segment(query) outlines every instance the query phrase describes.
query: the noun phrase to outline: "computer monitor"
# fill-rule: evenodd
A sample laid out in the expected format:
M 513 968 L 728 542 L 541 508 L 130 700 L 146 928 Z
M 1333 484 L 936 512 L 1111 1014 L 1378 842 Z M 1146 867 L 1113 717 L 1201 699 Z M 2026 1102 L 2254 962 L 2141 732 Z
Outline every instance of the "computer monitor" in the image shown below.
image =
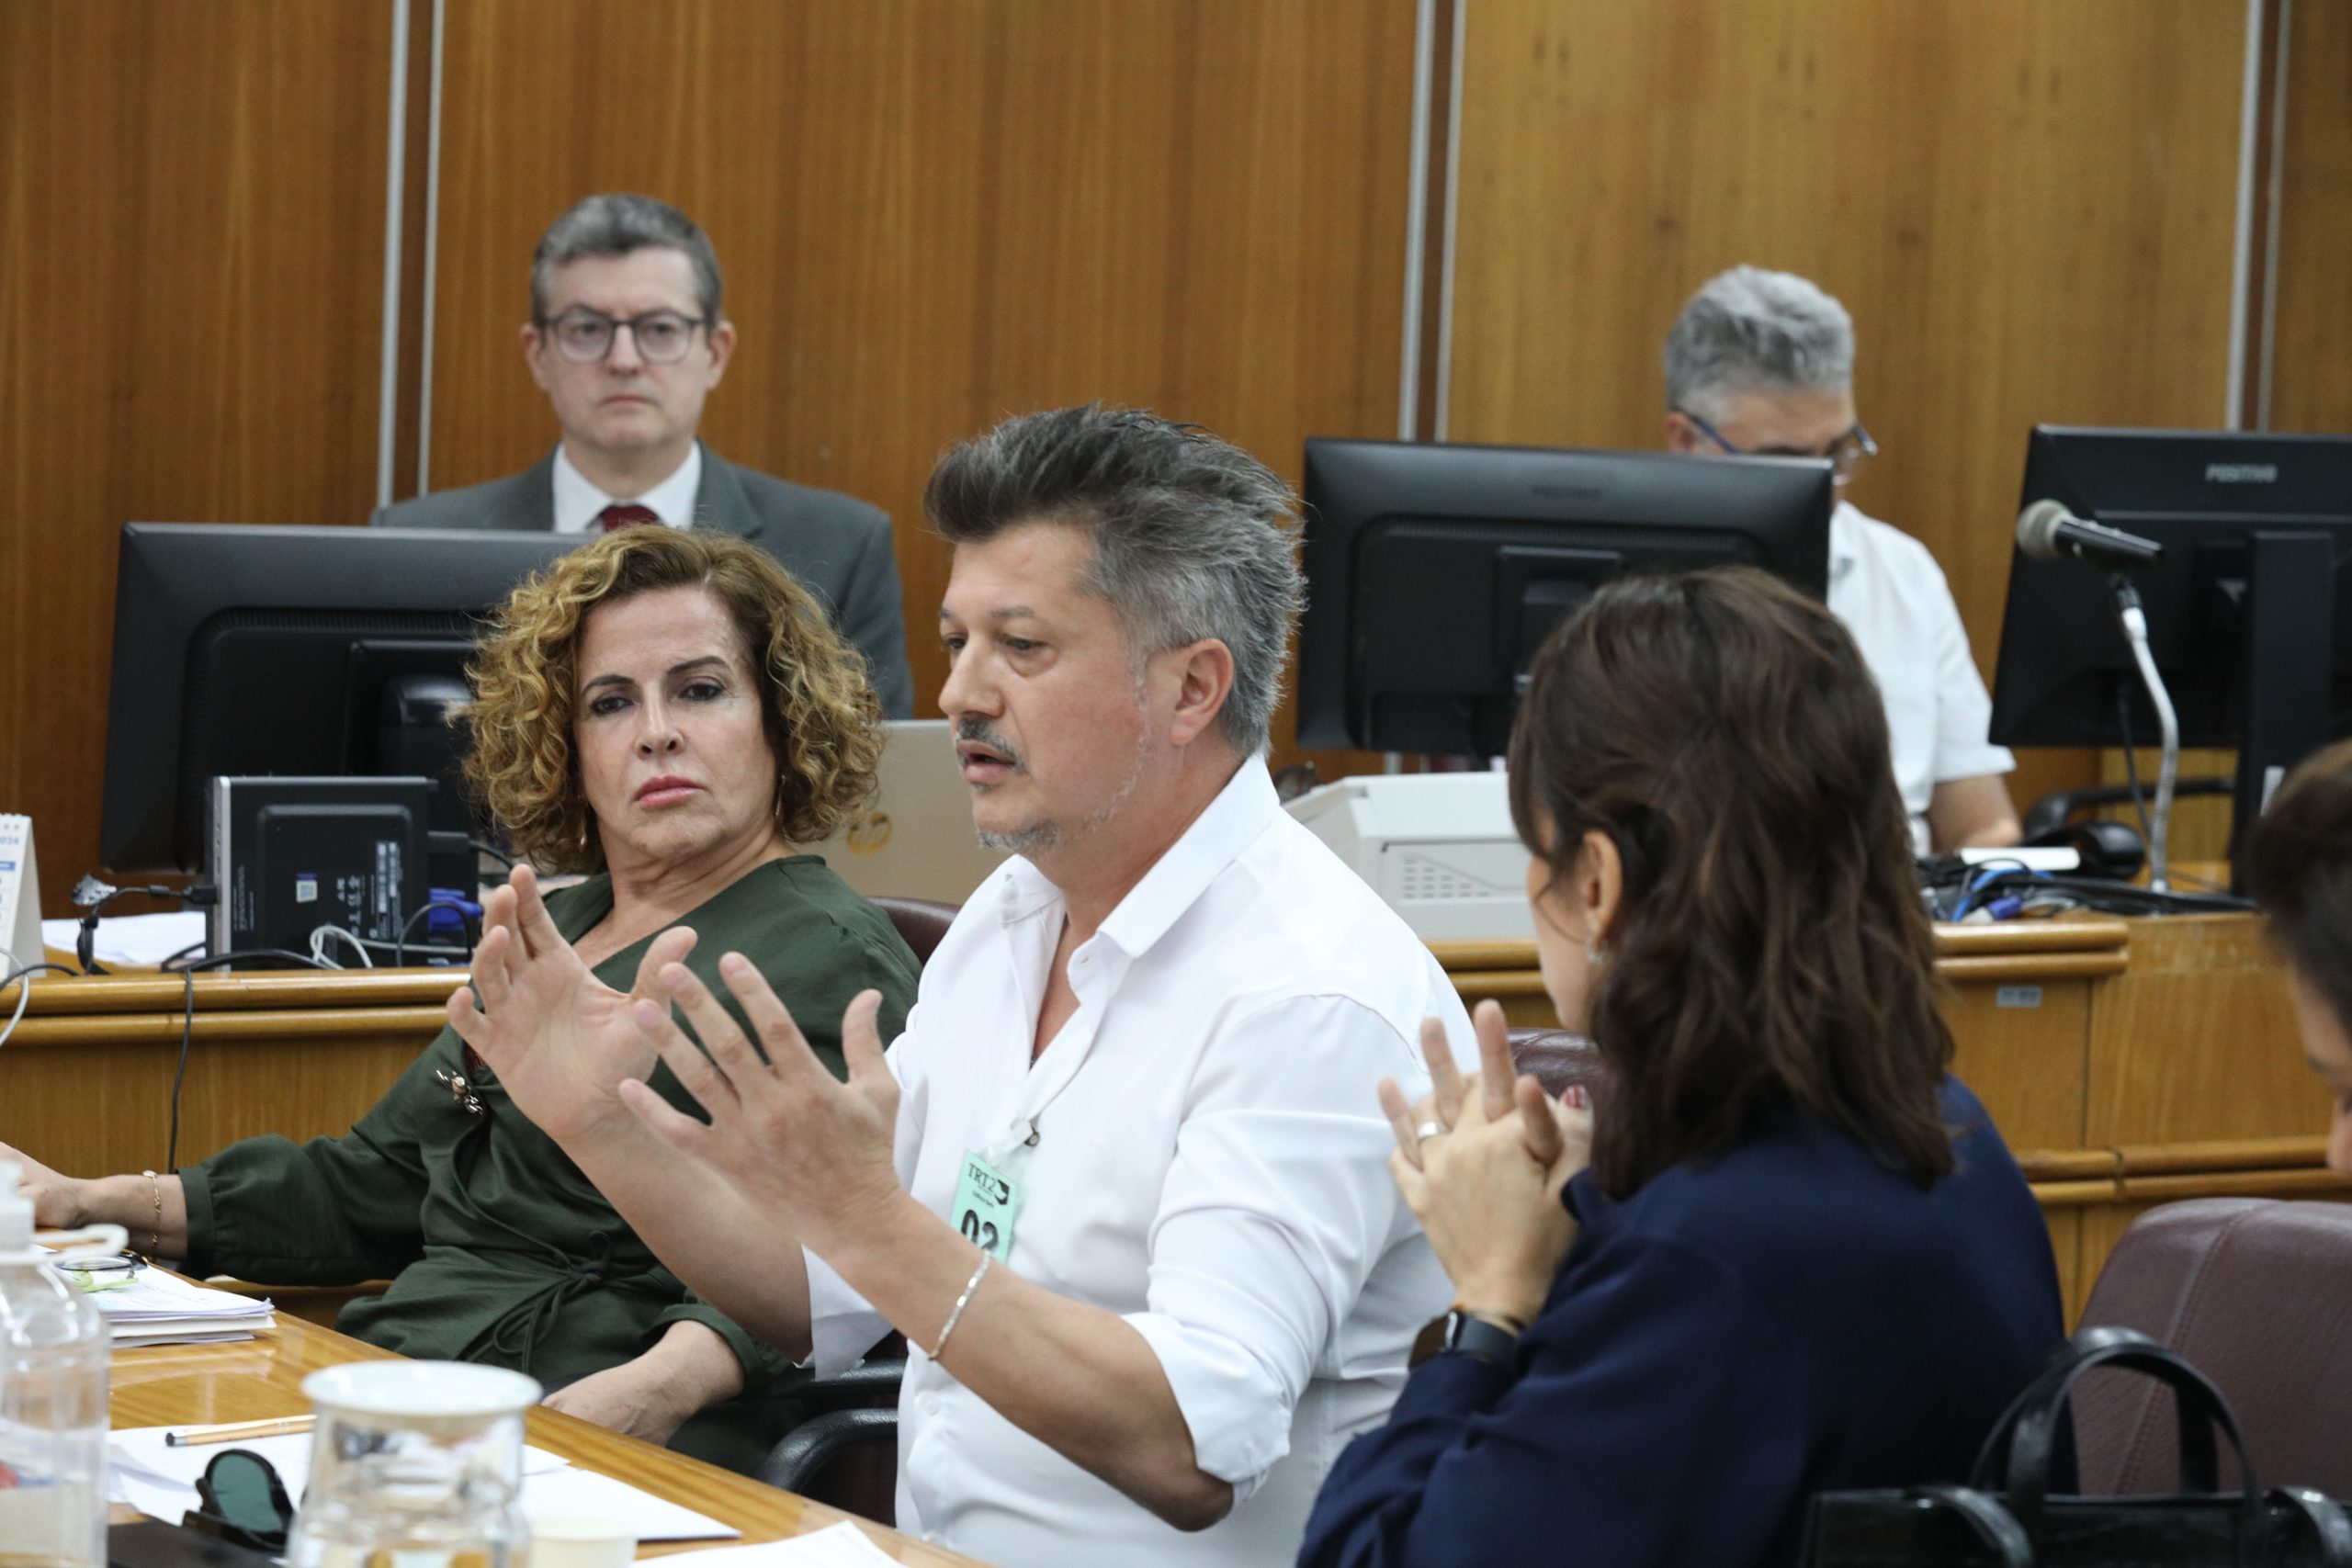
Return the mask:
M 576 536 L 526 532 L 376 530 L 345 527 L 133 523 L 123 527 L 118 578 L 100 853 L 103 865 L 124 874 L 197 871 L 203 864 L 206 782 L 217 775 L 437 775 L 454 786 L 455 744 L 437 715 L 461 696 L 481 617 L 526 576 L 582 542 Z M 435 828 L 463 829 L 470 818 L 455 787 L 443 787 L 434 806 Z
M 2176 707 L 2183 745 L 2240 749 L 2234 821 L 2241 834 L 2286 769 L 2325 739 L 2352 728 L 2352 436 L 2039 427 L 2030 432 L 2021 506 L 2053 499 L 2077 516 L 2153 539 L 2164 547 L 2162 560 L 2128 573 L 2143 604 L 2153 656 Z M 2066 747 L 2156 743 L 2157 722 L 2118 621 L 2107 572 L 2079 561 L 2037 562 L 2014 553 L 1994 686 L 1991 739 L 2002 745 Z
M 1681 457 L 1665 454 L 1315 439 L 1306 444 L 1304 563 L 1310 600 L 1301 626 L 1297 721 L 1301 744 L 1484 757 L 1504 751 L 1529 661 L 1553 626 L 1600 584 L 1628 570 L 1673 570 L 1741 562 L 1767 569 L 1818 597 L 1826 592 L 1828 522 L 1835 503 L 1831 464 L 1818 459 Z

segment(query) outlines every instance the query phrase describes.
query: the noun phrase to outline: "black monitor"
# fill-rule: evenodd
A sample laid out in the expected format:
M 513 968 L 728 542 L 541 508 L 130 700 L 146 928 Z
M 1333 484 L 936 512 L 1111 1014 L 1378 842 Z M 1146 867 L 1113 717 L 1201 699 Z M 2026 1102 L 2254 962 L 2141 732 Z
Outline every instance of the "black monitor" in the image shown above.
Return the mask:
M 131 524 L 123 528 L 118 577 L 100 856 L 104 866 L 126 875 L 198 870 L 204 859 L 204 790 L 213 775 L 435 775 L 447 781 L 434 806 L 434 827 L 462 829 L 470 819 L 454 784 L 455 744 L 442 714 L 463 702 L 463 674 L 481 619 L 520 580 L 581 542 L 576 536 L 526 532 L 392 530 L 313 526 Z
M 2144 606 L 2152 653 L 2176 707 L 2183 745 L 2240 749 L 2235 821 L 2241 832 L 2285 770 L 2325 739 L 2352 730 L 2352 436 L 2040 427 L 2030 433 L 2021 507 L 2052 499 L 2077 516 L 2153 539 L 2164 547 L 2162 559 L 2127 573 Z M 2118 620 L 2107 572 L 2076 560 L 2036 561 L 2013 554 L 1994 690 L 1991 739 L 2010 746 L 2154 745 L 2157 723 Z
M 1819 598 L 1826 593 L 1829 519 L 1835 504 L 1831 464 L 1816 459 L 1683 457 L 1664 454 L 1314 439 L 1306 446 L 1304 563 L 1310 598 L 1300 633 L 1297 720 L 1301 744 L 1483 757 L 1503 752 L 1530 660 L 1556 622 L 1600 583 L 1629 570 L 1672 570 L 1743 562 L 1770 570 Z

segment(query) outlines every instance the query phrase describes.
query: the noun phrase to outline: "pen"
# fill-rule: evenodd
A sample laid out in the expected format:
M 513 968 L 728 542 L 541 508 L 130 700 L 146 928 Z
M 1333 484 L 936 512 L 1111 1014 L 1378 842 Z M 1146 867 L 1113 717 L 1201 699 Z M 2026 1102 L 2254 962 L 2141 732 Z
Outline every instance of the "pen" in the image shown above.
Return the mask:
M 170 1447 L 191 1447 L 308 1432 L 314 1428 L 315 1416 L 302 1416 L 193 1427 L 165 1433 L 164 1442 Z

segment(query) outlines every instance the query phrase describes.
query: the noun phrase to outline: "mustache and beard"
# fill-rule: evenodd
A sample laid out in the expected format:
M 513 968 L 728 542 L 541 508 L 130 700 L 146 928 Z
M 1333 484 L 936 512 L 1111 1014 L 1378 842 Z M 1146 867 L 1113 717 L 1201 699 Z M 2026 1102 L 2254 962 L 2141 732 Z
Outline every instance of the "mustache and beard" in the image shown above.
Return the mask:
M 1046 817 L 1011 829 L 976 828 L 976 837 L 981 847 L 1025 855 L 1053 850 L 1102 826 L 1119 812 L 1140 784 L 1148 756 L 1148 736 L 1145 728 L 1138 726 L 1135 749 L 1124 777 L 1110 797 L 1091 810 L 1079 822 L 1068 826 Z M 966 716 L 956 722 L 956 739 L 986 748 L 1018 776 L 1030 776 L 1027 761 L 994 725 L 978 716 Z M 1138 706 L 1143 694 L 1138 682 Z

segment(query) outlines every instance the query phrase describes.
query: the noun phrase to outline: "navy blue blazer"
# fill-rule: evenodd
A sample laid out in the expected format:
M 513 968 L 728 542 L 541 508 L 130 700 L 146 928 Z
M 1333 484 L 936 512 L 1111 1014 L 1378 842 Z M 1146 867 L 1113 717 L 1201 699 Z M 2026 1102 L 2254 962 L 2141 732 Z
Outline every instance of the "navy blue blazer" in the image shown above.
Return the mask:
M 1977 1100 L 1948 1077 L 1942 1103 L 1956 1137 L 1957 1171 L 1926 1190 L 1832 1128 L 1795 1116 L 1713 1163 L 1664 1171 L 1623 1202 L 1611 1202 L 1583 1172 L 1564 1195 L 1583 1228 L 1510 1368 L 1453 1355 L 1434 1358 L 1412 1373 L 1386 1426 L 1352 1442 L 1329 1474 L 1311 1517 L 1300 1562 L 1317 1568 L 1425 1568 L 1458 1564 L 1790 1564 L 1798 1561 L 1806 1500 L 1817 1490 L 1963 1481 L 1982 1437 L 2063 1335 L 2063 1314 L 2049 1232 L 2018 1167 Z

